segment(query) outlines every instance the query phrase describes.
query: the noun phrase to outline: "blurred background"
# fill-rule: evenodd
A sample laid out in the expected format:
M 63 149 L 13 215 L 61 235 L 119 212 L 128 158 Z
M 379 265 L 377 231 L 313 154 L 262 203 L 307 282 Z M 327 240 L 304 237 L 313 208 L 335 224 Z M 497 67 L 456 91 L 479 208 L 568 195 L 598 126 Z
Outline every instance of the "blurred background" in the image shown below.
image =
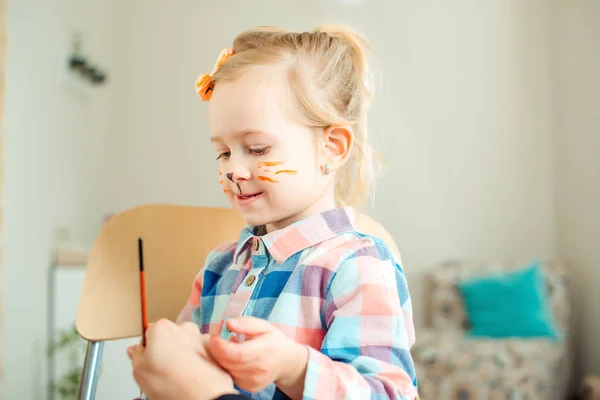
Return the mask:
M 444 260 L 472 258 L 492 263 L 498 260 L 561 260 L 572 289 L 559 301 L 572 310 L 573 318 L 564 322 L 573 339 L 570 348 L 557 350 L 558 358 L 574 360 L 565 385 L 578 388 L 585 377 L 600 373 L 600 293 L 597 289 L 600 261 L 600 75 L 600 2 L 595 0 L 485 0 L 420 1 L 346 0 L 164 1 L 16 0 L 0 1 L 3 21 L 0 34 L 2 141 L 2 319 L 2 385 L 5 399 L 43 399 L 48 398 L 48 347 L 54 339 L 68 343 L 85 267 L 85 255 L 108 216 L 144 203 L 164 203 L 227 206 L 219 188 L 204 106 L 192 87 L 198 74 L 210 71 L 221 48 L 229 47 L 236 33 L 256 25 L 273 25 L 309 31 L 322 22 L 348 23 L 362 32 L 377 51 L 379 79 L 369 125 L 376 147 L 387 160 L 387 172 L 378 185 L 377 198 L 367 212 L 389 230 L 399 245 L 412 296 L 417 333 L 426 332 L 428 299 L 434 296 L 425 283 Z M 464 367 L 449 362 L 459 356 L 431 347 L 418 346 L 425 400 L 490 398 L 503 393 L 495 381 L 508 370 L 528 369 L 507 385 L 534 396 L 562 370 L 541 371 L 547 349 L 543 343 L 519 359 L 498 362 L 500 352 L 510 357 L 522 346 L 513 340 L 500 350 L 471 355 L 492 365 L 485 373 L 465 361 Z M 138 393 L 123 349 L 134 340 L 107 344 L 98 395 L 102 399 L 133 398 Z M 82 56 L 95 68 L 82 74 L 68 67 L 73 56 Z M 62 355 L 54 375 L 60 380 L 71 372 L 68 356 Z M 71 260 L 57 260 L 57 249 L 71 251 Z M 484 343 L 481 353 L 493 348 Z M 448 304 L 440 312 L 449 314 Z

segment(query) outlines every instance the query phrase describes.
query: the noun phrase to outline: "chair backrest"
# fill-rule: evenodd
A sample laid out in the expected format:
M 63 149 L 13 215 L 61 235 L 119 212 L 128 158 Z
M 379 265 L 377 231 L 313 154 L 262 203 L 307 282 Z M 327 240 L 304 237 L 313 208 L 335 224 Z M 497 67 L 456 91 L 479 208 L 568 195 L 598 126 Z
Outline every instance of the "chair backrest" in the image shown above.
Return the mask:
M 146 205 L 130 209 L 115 216 L 105 224 L 95 241 L 89 256 L 76 319 L 77 330 L 83 338 L 93 341 L 113 340 L 141 335 L 141 317 L 138 251 L 138 239 L 142 237 L 147 298 L 148 321 L 164 318 L 175 320 L 189 296 L 193 279 L 203 265 L 206 257 L 211 250 L 220 243 L 236 240 L 245 223 L 234 209 L 169 205 Z
M 440 263 L 427 273 L 425 281 L 426 305 L 425 315 L 427 325 L 438 330 L 464 330 L 468 325 L 468 319 L 465 312 L 462 299 L 456 287 L 458 280 L 500 272 L 523 268 L 530 264 L 531 259 L 519 259 L 509 258 L 483 261 L 474 259 L 464 259 L 448 260 Z M 560 331 L 565 334 L 569 325 L 570 315 L 568 281 L 564 267 L 556 260 L 541 260 L 540 264 L 543 269 L 551 309 L 555 320 Z
M 142 238 L 143 244 L 148 316 L 150 322 L 163 318 L 175 320 L 188 298 L 193 280 L 202 267 L 209 252 L 220 243 L 237 240 L 245 224 L 240 215 L 233 209 L 174 205 L 145 205 L 130 209 L 115 216 L 105 224 L 94 243 L 88 259 L 87 267 L 76 319 L 76 327 L 82 337 L 91 341 L 102 341 L 141 336 L 141 316 L 138 253 L 138 238 Z M 379 237 L 400 257 L 397 247 L 390 235 L 382 226 L 365 214 L 356 216 L 357 230 Z

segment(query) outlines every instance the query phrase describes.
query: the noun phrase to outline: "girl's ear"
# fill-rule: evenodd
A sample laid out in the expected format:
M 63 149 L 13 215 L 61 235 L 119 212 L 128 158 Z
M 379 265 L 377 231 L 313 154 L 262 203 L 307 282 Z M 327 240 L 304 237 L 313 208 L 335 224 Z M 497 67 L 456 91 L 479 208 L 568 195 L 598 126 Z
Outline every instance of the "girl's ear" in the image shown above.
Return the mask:
M 350 156 L 353 144 L 353 132 L 349 126 L 331 126 L 323 130 L 323 155 L 332 168 L 335 169 L 342 167 Z

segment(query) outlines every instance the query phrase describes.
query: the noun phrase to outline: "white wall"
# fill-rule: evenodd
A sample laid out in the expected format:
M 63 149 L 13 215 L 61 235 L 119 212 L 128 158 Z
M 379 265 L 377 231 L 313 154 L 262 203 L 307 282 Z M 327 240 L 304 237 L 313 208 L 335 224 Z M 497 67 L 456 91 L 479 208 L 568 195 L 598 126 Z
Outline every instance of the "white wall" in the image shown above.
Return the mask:
M 162 1 L 128 1 L 129 28 L 120 39 L 122 73 L 118 85 L 120 131 L 115 131 L 117 170 L 115 207 L 117 211 L 145 202 L 168 202 L 213 205 L 226 204 L 219 191 L 213 151 L 208 141 L 205 105 L 198 99 L 192 86 L 198 74 L 210 71 L 221 48 L 228 47 L 237 33 L 254 25 L 274 24 L 294 29 L 311 29 L 318 23 L 334 21 L 352 24 L 365 33 L 378 52 L 383 81 L 374 105 L 371 130 L 388 160 L 389 171 L 379 186 L 379 201 L 371 214 L 383 221 L 399 243 L 413 292 L 417 324 L 422 321 L 422 295 L 420 275 L 433 263 L 448 256 L 552 256 L 555 232 L 554 219 L 551 121 L 552 115 L 550 3 L 539 1 L 482 2 L 463 0 L 450 2 L 381 2 L 345 5 L 330 1 L 279 2 L 274 0 L 213 2 L 183 1 L 175 7 Z
M 4 373 L 5 399 L 45 399 L 46 388 L 44 375 L 45 357 L 47 271 L 50 260 L 54 229 L 59 225 L 65 225 L 72 231 L 71 236 L 79 241 L 91 241 L 96 234 L 109 201 L 107 175 L 101 170 L 106 166 L 107 134 L 110 129 L 111 87 L 89 90 L 66 80 L 65 68 L 70 49 L 71 29 L 82 29 L 85 49 L 103 66 L 110 68 L 113 61 L 111 29 L 106 23 L 108 10 L 103 2 L 66 0 L 54 1 L 19 0 L 10 2 L 8 9 L 8 27 L 7 82 L 5 120 L 6 145 L 4 153 L 4 250 L 3 295 L 5 300 Z
M 600 2 L 593 0 L 576 0 L 568 2 L 557 1 L 556 16 L 556 56 L 554 61 L 556 66 L 555 125 L 556 150 L 555 154 L 557 170 L 556 184 L 559 253 L 569 263 L 573 287 L 577 353 L 581 372 L 600 374 L 600 293 L 597 289 L 600 268 L 600 54 Z

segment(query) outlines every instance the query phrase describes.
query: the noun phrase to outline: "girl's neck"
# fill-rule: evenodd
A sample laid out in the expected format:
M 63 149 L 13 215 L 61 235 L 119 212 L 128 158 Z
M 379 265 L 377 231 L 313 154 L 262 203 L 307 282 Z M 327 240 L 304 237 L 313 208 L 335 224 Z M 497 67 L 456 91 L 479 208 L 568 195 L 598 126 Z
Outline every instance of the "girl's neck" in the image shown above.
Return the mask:
M 283 220 L 267 224 L 265 233 L 270 233 L 274 231 L 282 229 L 294 223 L 313 215 L 319 214 L 325 211 L 332 209 L 336 207 L 336 203 L 333 195 L 329 196 L 324 196 L 318 199 L 318 200 L 302 211 L 287 218 Z

